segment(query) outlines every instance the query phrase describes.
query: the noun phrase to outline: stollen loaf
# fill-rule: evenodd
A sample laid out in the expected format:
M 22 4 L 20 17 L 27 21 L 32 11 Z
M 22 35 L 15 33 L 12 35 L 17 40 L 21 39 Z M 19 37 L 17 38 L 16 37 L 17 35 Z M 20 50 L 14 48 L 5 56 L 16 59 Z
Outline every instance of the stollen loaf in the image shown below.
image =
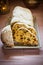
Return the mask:
M 18 6 L 16 6 L 13 11 L 12 14 L 13 15 L 11 19 L 10 24 L 3 28 L 1 34 L 1 39 L 4 45 L 10 47 L 19 46 L 17 45 L 23 46 L 21 45 L 26 46 L 38 46 L 38 41 L 36 29 L 34 28 L 33 17 L 32 13 L 31 13 L 30 9 L 25 8 Z
M 17 22 L 16 22 L 12 24 L 11 27 L 13 32 L 15 33 L 16 32 L 18 28 L 23 27 L 24 27 L 31 31 L 31 34 L 32 32 L 35 36 L 36 35 L 36 31 L 34 27 L 26 25 L 25 23 Z

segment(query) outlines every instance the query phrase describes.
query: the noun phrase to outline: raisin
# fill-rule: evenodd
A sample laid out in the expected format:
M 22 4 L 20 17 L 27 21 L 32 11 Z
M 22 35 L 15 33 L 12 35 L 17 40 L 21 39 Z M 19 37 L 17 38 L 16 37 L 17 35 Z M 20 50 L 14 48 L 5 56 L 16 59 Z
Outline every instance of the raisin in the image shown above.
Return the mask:
M 16 27 L 19 28 L 19 26 Z
M 15 32 L 12 33 L 15 34 Z
M 20 28 L 20 30 L 21 30 L 21 29 Z
M 24 39 L 22 37 L 19 39 Z
M 22 36 L 21 34 L 20 36 Z
M 28 32 L 29 31 L 24 31 L 24 33 Z
M 18 36 L 18 35 L 17 34 L 17 36 Z
M 36 41 L 36 39 L 33 40 Z
M 13 37 L 14 39 L 16 38 L 14 37 Z
M 30 41 L 30 39 L 28 38 L 26 39 Z
M 35 37 L 34 35 L 33 37 Z
M 26 33 L 26 31 L 23 32 Z

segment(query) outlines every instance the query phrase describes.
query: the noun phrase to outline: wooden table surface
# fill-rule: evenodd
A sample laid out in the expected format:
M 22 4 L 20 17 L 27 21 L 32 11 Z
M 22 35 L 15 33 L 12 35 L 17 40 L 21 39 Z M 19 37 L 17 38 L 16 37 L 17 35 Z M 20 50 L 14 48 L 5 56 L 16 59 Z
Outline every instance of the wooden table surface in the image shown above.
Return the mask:
M 40 42 L 41 48 L 39 49 L 12 49 L 8 50 L 6 49 L 2 49 L 2 45 L 3 45 L 1 41 L 1 31 L 3 27 L 5 27 L 8 22 L 9 17 L 13 16 L 12 15 L 12 11 L 14 7 L 20 5 L 18 6 L 26 7 L 22 1 L 21 0 L 17 0 L 16 2 L 16 0 L 12 3 L 10 3 L 10 12 L 8 14 L 4 15 L 0 15 L 0 65 L 10 65 L 8 64 L 13 65 L 25 65 L 23 64 L 28 65 L 43 65 L 43 3 L 39 5 L 39 7 L 35 9 L 31 9 L 32 12 L 35 17 L 36 15 L 36 21 L 38 25 L 39 32 L 40 38 Z

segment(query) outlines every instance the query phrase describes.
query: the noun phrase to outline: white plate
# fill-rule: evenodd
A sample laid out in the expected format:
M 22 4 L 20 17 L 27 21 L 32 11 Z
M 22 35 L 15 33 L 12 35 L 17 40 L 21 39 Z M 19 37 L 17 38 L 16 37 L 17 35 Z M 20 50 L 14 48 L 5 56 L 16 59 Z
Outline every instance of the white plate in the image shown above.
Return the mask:
M 40 36 L 38 26 L 36 21 L 36 17 L 34 17 L 34 28 L 36 29 L 37 33 L 38 42 L 38 46 L 15 46 L 11 48 L 12 47 L 7 47 L 3 46 L 4 49 L 16 49 L 19 48 L 17 49 L 25 48 L 23 49 L 28 48 L 40 48 L 41 47 L 40 44 Z

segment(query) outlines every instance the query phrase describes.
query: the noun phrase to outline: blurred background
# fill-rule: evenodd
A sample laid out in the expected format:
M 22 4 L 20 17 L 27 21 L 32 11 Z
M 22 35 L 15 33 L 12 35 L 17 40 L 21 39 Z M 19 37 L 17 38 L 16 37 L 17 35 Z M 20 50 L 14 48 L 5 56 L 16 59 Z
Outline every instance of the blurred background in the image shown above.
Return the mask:
M 25 3 L 25 7 L 32 9 L 31 8 L 33 9 L 36 8 L 41 4 L 39 3 L 43 3 L 43 0 L 0 0 L 0 14 L 5 14 L 9 13 L 11 8 L 10 5 L 13 5 L 15 7 L 16 6 L 20 6 L 18 5 L 23 6 L 24 6 Z

